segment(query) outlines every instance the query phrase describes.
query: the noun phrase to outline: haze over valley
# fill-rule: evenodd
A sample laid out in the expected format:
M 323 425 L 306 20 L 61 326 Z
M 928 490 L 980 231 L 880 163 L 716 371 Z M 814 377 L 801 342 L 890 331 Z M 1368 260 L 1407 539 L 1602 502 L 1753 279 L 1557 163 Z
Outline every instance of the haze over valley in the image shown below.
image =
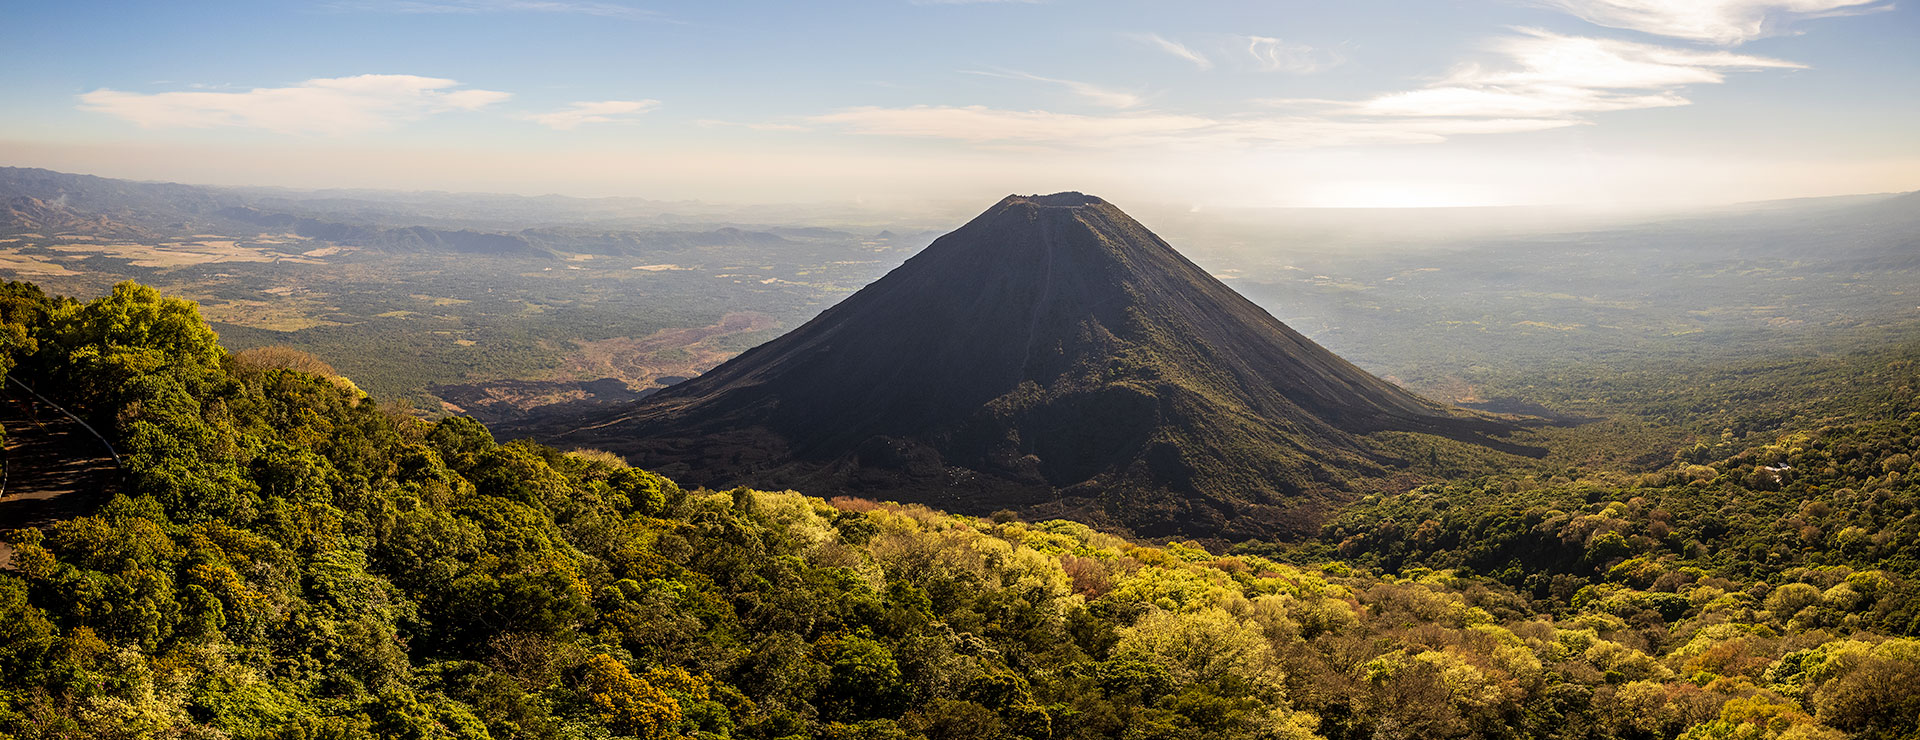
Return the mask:
M 930 214 L 830 213 L 768 223 L 791 212 L 628 200 L 369 192 L 254 191 L 118 181 L 12 168 L 0 174 L 10 211 L 0 247 L 18 274 L 71 295 L 98 293 L 120 280 L 136 279 L 199 301 L 208 319 L 233 347 L 286 345 L 321 354 L 370 390 L 411 401 L 426 414 L 473 413 L 490 422 L 514 422 L 554 404 L 630 399 L 696 373 L 802 322 L 897 266 L 959 220 Z M 1893 326 L 1920 317 L 1920 303 L 1907 298 L 1916 278 L 1914 195 L 1889 194 L 1759 203 L 1681 213 L 1582 215 L 1559 209 L 1276 209 L 1214 213 L 1148 208 L 1153 225 L 1214 275 L 1282 320 L 1368 370 L 1448 402 L 1486 403 L 1520 372 L 1637 365 L 1649 360 L 1751 356 L 1813 346 L 1831 333 Z

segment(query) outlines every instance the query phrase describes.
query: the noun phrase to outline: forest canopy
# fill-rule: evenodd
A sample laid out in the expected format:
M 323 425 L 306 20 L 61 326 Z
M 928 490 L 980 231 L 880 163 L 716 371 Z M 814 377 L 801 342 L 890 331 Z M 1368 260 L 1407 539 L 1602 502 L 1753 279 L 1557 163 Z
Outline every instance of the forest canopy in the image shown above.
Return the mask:
M 191 304 L 130 282 L 85 303 L 12 282 L 0 289 L 0 364 L 90 420 L 121 448 L 125 484 L 93 514 L 9 533 L 14 570 L 0 573 L 0 737 L 57 738 L 948 738 L 1911 738 L 1920 728 L 1920 595 L 1916 595 L 1915 466 L 1920 408 L 1880 406 L 1760 445 L 1704 444 L 1645 474 L 1518 475 L 1446 482 L 1359 502 L 1313 543 L 1222 552 L 1188 541 L 1137 542 L 1071 522 L 962 517 L 918 507 L 790 492 L 687 490 L 607 454 L 497 441 L 481 423 L 457 416 L 432 423 L 362 393 L 320 361 L 283 351 L 228 354 Z

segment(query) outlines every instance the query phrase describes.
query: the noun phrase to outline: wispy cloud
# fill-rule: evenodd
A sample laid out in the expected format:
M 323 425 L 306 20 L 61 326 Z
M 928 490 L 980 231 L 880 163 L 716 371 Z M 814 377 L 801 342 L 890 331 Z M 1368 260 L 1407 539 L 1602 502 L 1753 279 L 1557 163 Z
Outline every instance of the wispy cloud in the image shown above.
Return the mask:
M 1536 0 L 1542 4 L 1563 10 L 1594 24 L 1729 46 L 1780 33 L 1793 22 L 1802 19 L 1890 10 L 1894 6 L 1883 0 Z
M 1688 105 L 1682 93 L 1687 86 L 1723 82 L 1729 70 L 1801 68 L 1794 62 L 1716 50 L 1680 49 L 1618 40 L 1567 36 L 1526 28 L 1489 46 L 1496 59 L 1483 64 L 1466 64 L 1429 86 L 1356 100 L 1265 100 L 1280 109 L 1218 116 L 1144 110 L 1098 115 L 964 106 L 858 107 L 810 118 L 809 122 L 859 135 L 944 139 L 978 145 L 1070 149 L 1148 147 L 1241 147 L 1294 148 L 1433 143 L 1457 136 L 1530 132 L 1590 124 L 1589 113 Z
M 945 139 L 981 144 L 1040 146 L 1059 148 L 1106 149 L 1148 146 L 1229 147 L 1253 145 L 1295 148 L 1390 143 L 1433 143 L 1455 135 L 1531 131 L 1575 125 L 1579 122 L 1534 119 L 1480 120 L 1443 118 L 1388 120 L 1346 120 L 1317 116 L 1252 115 L 1220 117 L 1151 112 L 1093 115 L 997 109 L 980 106 L 918 106 L 902 108 L 864 107 L 847 109 L 809 119 L 816 123 L 837 126 L 852 134 Z
M 792 123 L 772 122 L 739 122 L 716 119 L 704 119 L 696 121 L 697 125 L 719 128 L 742 128 L 750 130 L 768 132 L 781 132 L 804 131 L 811 130 L 806 126 Z
M 1688 50 L 1609 39 L 1567 36 L 1520 28 L 1520 35 L 1496 41 L 1493 50 L 1507 58 L 1508 64 L 1498 67 L 1464 64 L 1443 80 L 1421 89 L 1378 96 L 1357 105 L 1356 112 L 1378 115 L 1472 117 L 1564 117 L 1589 113 L 1686 105 L 1690 101 L 1678 93 L 1687 85 L 1722 83 L 1729 69 L 1795 69 L 1804 65 L 1777 59 L 1719 51 Z
M 854 134 L 944 139 L 977 142 L 1113 144 L 1201 131 L 1218 122 L 1204 117 L 1157 113 L 1092 116 L 1041 111 L 1017 111 L 975 106 L 918 106 L 894 108 L 866 106 L 847 109 L 809 119 L 816 123 L 837 125 Z
M 1144 102 L 1140 96 L 1131 92 L 1113 89 L 1078 81 L 1045 77 L 1017 71 L 1001 70 L 963 70 L 964 73 L 1004 79 L 1021 80 L 1039 82 L 1061 86 L 1090 103 L 1104 107 L 1123 109 L 1138 107 Z
M 1214 65 L 1213 61 L 1204 55 L 1179 42 L 1151 33 L 1127 34 L 1128 37 L 1146 44 L 1181 59 L 1188 61 L 1203 71 L 1212 69 Z
M 644 99 L 640 100 L 614 100 L 571 103 L 568 107 L 552 112 L 528 115 L 526 118 L 556 130 L 571 130 L 583 124 L 629 122 L 660 104 L 658 100 Z
M 185 127 L 196 128 L 228 126 L 255 128 L 281 133 L 338 136 L 376 130 L 439 113 L 475 110 L 509 99 L 510 93 L 476 89 L 454 89 L 460 84 L 454 80 L 408 75 L 369 75 L 312 79 L 289 87 L 253 89 L 241 92 L 167 92 L 151 94 L 102 89 L 80 95 L 81 109 L 108 114 L 151 128 Z
M 1278 38 L 1252 35 L 1234 37 L 1262 70 L 1298 74 L 1310 74 L 1343 64 L 1346 58 L 1337 52 L 1317 48 L 1309 45 L 1288 42 Z
M 660 12 L 619 3 L 565 0 L 339 0 L 324 6 L 333 10 L 356 12 L 378 12 L 408 14 L 471 14 L 525 12 L 582 15 L 630 20 L 666 20 Z

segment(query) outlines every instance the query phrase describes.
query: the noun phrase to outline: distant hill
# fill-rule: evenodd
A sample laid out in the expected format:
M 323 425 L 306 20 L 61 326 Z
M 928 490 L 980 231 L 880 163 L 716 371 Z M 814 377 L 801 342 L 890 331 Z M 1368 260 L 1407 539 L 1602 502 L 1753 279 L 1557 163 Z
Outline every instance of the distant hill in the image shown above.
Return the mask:
M 304 237 L 350 246 L 359 246 L 397 252 L 442 251 L 499 256 L 552 257 L 551 253 L 534 246 L 521 235 L 412 226 L 395 228 L 334 222 L 284 213 L 269 212 L 247 207 L 230 207 L 216 212 L 217 216 L 266 229 L 287 230 Z
M 793 246 L 794 242 L 778 234 L 765 231 L 751 231 L 728 227 L 705 231 L 670 230 L 608 231 L 574 227 L 549 227 L 525 230 L 519 233 L 534 244 L 571 252 L 613 255 L 636 255 L 679 251 L 709 247 L 734 247 L 777 248 Z M 839 232 L 820 229 L 814 230 L 831 237 L 845 237 Z
M 1119 209 L 1093 196 L 1064 194 L 1007 198 L 878 281 L 785 336 L 616 413 L 581 419 L 574 428 L 548 430 L 557 443 L 606 448 L 695 484 L 798 488 L 920 502 L 971 513 L 1006 508 L 1078 513 L 1119 523 L 1141 533 L 1250 537 L 1311 528 L 1320 506 L 1342 497 L 1350 475 L 1382 473 L 1396 462 L 1366 436 L 1386 430 L 1432 434 L 1520 453 L 1534 452 L 1496 439 L 1513 428 L 1502 422 L 1443 407 L 1368 374 L 1300 335 L 1202 270 Z
M 0 231 L 15 233 L 70 234 L 115 238 L 150 238 L 155 231 L 192 231 L 191 222 L 203 220 L 208 213 L 235 201 L 209 189 L 177 184 L 142 183 L 29 168 L 0 167 Z
M 0 167 L 0 198 L 31 197 L 80 213 L 94 214 L 148 226 L 198 217 L 239 201 L 239 197 L 215 189 L 171 183 L 148 183 L 64 173 L 34 168 Z
M 146 238 L 152 236 L 151 232 L 136 226 L 121 223 L 103 215 L 80 213 L 59 203 L 24 195 L 16 195 L 0 201 L 0 233 L 36 233 L 44 235 L 77 234 L 123 238 Z

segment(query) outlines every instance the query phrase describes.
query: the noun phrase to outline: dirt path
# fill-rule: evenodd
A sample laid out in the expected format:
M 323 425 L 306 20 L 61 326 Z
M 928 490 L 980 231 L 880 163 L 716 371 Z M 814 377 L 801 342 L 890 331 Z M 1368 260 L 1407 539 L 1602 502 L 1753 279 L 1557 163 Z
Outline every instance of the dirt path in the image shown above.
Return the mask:
M 59 520 L 88 513 L 109 498 L 118 481 L 117 468 L 104 445 L 76 422 L 53 407 L 14 387 L 0 397 L 0 424 L 6 431 L 5 455 L 7 463 L 4 496 L 0 496 L 0 530 L 30 527 L 44 527 Z M 0 570 L 10 566 L 13 548 L 0 541 Z

